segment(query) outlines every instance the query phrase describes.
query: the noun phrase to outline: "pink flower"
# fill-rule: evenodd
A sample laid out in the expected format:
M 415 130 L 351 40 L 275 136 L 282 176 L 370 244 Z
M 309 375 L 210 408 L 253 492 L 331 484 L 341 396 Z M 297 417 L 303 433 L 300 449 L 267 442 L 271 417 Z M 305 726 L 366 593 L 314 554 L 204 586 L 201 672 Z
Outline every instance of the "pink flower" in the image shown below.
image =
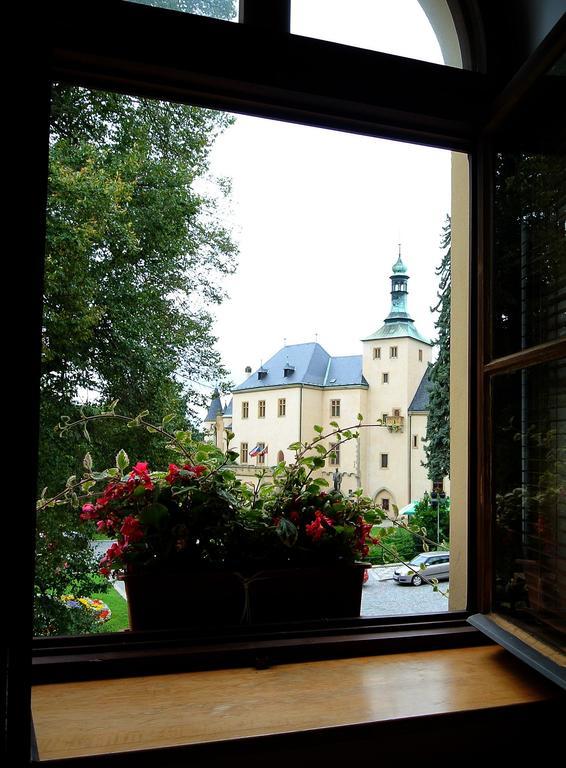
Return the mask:
M 95 520 L 98 516 L 95 506 L 91 503 L 87 503 L 83 505 L 81 514 L 79 519 L 86 520 Z

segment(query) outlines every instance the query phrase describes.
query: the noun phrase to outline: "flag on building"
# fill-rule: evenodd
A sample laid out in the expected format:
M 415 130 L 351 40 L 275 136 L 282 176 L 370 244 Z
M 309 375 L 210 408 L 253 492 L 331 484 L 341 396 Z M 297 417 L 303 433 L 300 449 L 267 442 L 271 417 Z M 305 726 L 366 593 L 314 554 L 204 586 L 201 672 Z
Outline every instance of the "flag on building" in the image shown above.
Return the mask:
M 257 443 L 255 447 L 248 452 L 250 457 L 267 455 L 268 449 L 263 443 Z

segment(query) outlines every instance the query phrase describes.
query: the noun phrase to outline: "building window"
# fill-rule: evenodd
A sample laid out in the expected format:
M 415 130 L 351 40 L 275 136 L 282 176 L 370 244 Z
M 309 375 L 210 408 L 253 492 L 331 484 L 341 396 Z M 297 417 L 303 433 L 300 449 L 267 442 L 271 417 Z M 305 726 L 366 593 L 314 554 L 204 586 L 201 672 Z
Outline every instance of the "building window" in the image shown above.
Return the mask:
M 414 434 L 416 435 L 413 435 L 413 448 L 418 448 L 418 435 Z
M 387 421 L 388 415 L 387 413 L 383 413 L 382 416 L 382 421 L 384 425 Z
M 381 508 L 385 511 L 389 511 L 390 506 L 390 501 L 387 497 L 382 497 L 381 502 Z
M 379 347 L 377 347 L 373 349 L 373 359 L 381 359 L 381 348 Z
M 398 356 L 398 348 L 397 346 L 393 346 L 391 347 L 390 348 L 390 358 L 397 358 Z
M 418 356 L 419 362 L 422 362 L 423 360 L 423 353 L 422 349 L 419 349 L 418 352 Z
M 257 444 L 258 449 L 259 449 L 256 457 L 257 465 L 261 465 L 265 464 L 265 456 L 267 452 L 265 445 L 265 443 L 261 442 Z
M 258 418 L 264 418 L 266 414 L 266 401 L 264 400 L 259 400 L 258 403 Z
M 248 401 L 244 401 L 243 403 L 242 401 L 241 414 L 241 418 L 243 419 L 247 419 L 249 415 L 249 403 Z
M 286 415 L 286 398 L 282 398 L 278 400 L 278 416 L 281 417 Z
M 248 463 L 248 444 L 247 442 L 243 442 L 240 446 L 240 464 L 244 464 Z
M 388 468 L 388 454 L 384 453 L 380 454 L 381 460 L 381 468 Z
M 331 401 L 331 417 L 339 417 L 340 415 L 340 400 L 338 399 L 334 399 L 332 400 Z
M 387 373 L 383 373 L 382 378 L 382 383 L 387 384 L 385 383 L 389 383 L 389 374 Z
M 394 409 L 393 411 L 393 415 L 395 418 L 399 418 L 401 416 L 401 412 L 400 409 Z
M 338 466 L 340 463 L 340 443 L 333 442 L 335 443 L 330 443 L 331 452 L 329 455 L 329 461 L 330 465 L 334 466 Z

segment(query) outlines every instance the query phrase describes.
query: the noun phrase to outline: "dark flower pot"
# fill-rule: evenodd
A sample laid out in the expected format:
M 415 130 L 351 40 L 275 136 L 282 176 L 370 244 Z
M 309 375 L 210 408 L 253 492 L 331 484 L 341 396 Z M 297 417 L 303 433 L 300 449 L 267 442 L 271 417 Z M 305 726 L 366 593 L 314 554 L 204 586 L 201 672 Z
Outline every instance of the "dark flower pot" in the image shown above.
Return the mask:
M 230 571 L 202 571 L 175 573 L 159 570 L 127 575 L 126 587 L 131 630 L 144 630 L 174 628 L 216 628 L 229 626 L 353 617 L 360 615 L 361 600 L 364 566 L 354 565 L 266 569 L 245 575 Z

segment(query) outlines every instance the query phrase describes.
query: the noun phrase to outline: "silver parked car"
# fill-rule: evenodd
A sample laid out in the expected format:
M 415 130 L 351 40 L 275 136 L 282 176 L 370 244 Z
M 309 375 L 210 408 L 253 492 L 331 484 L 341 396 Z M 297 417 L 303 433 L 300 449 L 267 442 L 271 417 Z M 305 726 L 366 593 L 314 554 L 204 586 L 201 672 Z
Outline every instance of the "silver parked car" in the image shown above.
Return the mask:
M 440 580 L 449 579 L 449 569 L 450 553 L 447 551 L 437 551 L 431 552 L 421 553 L 413 558 L 407 566 L 403 565 L 395 569 L 393 579 L 399 583 L 411 584 L 414 586 L 420 586 L 424 581 L 433 578 Z

